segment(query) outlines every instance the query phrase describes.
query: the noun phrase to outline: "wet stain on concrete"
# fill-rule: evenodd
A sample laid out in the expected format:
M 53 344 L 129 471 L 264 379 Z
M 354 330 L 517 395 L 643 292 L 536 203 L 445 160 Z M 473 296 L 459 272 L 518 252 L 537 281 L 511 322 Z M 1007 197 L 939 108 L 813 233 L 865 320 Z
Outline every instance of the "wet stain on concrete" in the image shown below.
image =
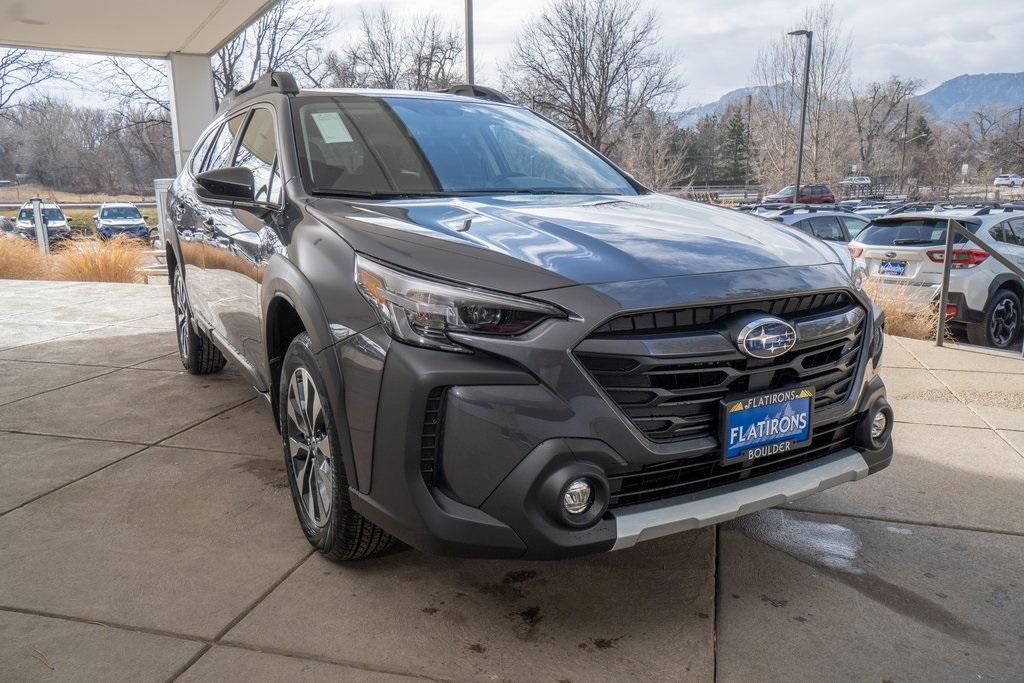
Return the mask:
M 625 636 L 619 636 L 614 638 L 596 638 L 591 640 L 591 642 L 596 649 L 600 650 L 604 650 L 612 648 Z
M 525 628 L 518 636 L 524 640 L 534 640 L 539 624 L 544 620 L 539 606 L 531 606 L 510 616 L 514 619 L 518 619 Z
M 784 607 L 788 605 L 788 599 L 774 598 L 767 595 L 761 595 L 761 601 L 765 603 L 769 604 L 773 607 L 779 608 Z
M 480 654 L 486 652 L 487 648 L 483 645 L 479 643 L 474 643 L 468 646 L 469 651 Z
M 258 478 L 265 486 L 276 489 L 288 487 L 287 477 L 282 461 L 260 458 L 248 458 L 234 464 L 232 469 L 249 473 Z
M 421 611 L 426 614 L 431 615 L 438 613 L 438 609 L 433 607 L 426 607 L 421 609 Z
M 517 571 L 511 571 L 507 573 L 503 580 L 503 583 L 508 584 L 516 584 L 525 582 L 537 577 L 537 572 L 532 570 L 519 570 Z
M 511 601 L 519 600 L 525 597 L 525 593 L 519 588 L 511 584 L 503 583 L 494 584 L 493 582 L 486 584 L 477 584 L 476 587 L 479 592 L 485 595 Z
M 735 526 L 748 538 L 782 552 L 855 590 L 865 597 L 897 613 L 932 629 L 966 643 L 982 646 L 991 645 L 991 635 L 967 623 L 937 603 L 909 589 L 893 583 L 861 567 L 854 562 L 861 547 L 860 539 L 852 530 L 838 524 L 799 519 L 782 510 L 772 509 L 739 519 Z

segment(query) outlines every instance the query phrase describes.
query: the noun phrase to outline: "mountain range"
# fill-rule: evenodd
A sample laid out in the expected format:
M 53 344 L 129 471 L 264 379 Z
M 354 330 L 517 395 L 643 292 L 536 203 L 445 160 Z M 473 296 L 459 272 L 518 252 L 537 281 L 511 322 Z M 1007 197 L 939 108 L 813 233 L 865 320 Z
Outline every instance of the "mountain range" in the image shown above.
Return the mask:
M 1024 72 L 1014 73 L 965 74 L 954 77 L 918 96 L 919 101 L 923 102 L 931 110 L 931 119 L 946 122 L 964 120 L 975 110 L 982 107 L 1002 109 L 1024 106 Z M 752 86 L 732 90 L 714 102 L 702 105 L 679 113 L 676 117 L 679 126 L 683 128 L 692 127 L 702 116 L 724 112 L 729 105 L 743 103 L 748 95 L 755 95 L 773 86 Z

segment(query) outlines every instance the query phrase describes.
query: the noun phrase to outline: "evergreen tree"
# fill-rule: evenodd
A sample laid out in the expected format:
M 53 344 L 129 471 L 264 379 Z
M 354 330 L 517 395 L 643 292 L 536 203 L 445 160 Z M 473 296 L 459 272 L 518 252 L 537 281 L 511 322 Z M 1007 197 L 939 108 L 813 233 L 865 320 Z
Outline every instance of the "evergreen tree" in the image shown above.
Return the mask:
M 743 182 L 747 179 L 748 169 L 748 153 L 749 133 L 741 110 L 737 107 L 728 118 L 726 122 L 723 138 L 719 150 L 719 166 L 723 180 L 734 182 Z

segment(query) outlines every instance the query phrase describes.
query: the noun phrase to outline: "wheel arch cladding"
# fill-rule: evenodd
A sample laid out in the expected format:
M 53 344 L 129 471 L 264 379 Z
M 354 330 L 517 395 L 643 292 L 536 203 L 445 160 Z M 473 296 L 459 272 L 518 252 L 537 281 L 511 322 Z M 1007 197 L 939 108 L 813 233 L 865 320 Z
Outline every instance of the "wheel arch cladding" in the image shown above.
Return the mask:
M 995 294 L 1002 289 L 1008 289 L 1013 292 L 1024 302 L 1024 281 L 1013 273 L 1004 273 L 995 277 L 990 284 L 988 300 L 985 305 L 991 302 Z
M 277 409 L 280 399 L 280 374 L 283 358 L 291 341 L 302 331 L 308 335 L 326 385 L 325 390 L 329 398 L 342 446 L 342 456 L 350 486 L 359 486 L 354 464 L 348 419 L 344 399 L 344 383 L 336 357 L 328 348 L 333 343 L 326 318 L 311 285 L 291 262 L 283 258 L 272 258 L 268 266 L 261 290 L 261 304 L 265 319 L 264 331 L 267 353 L 266 366 L 268 385 L 271 389 L 271 399 L 274 409 L 275 423 L 280 431 L 279 417 Z

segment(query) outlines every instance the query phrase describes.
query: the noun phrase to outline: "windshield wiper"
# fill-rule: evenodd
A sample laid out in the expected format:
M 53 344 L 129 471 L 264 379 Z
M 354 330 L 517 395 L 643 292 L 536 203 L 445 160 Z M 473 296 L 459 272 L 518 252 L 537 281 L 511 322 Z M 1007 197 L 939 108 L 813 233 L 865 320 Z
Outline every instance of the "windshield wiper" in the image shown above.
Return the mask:
M 340 197 L 352 197 L 361 198 L 384 199 L 450 196 L 452 193 L 436 191 L 410 191 L 406 192 L 392 191 L 362 190 L 341 190 L 316 188 L 312 191 L 317 194 Z
M 576 190 L 534 188 L 484 188 L 479 189 L 454 190 L 451 194 L 458 195 L 493 195 L 516 194 L 545 195 L 583 195 L 606 194 L 622 194 L 609 192 Z

